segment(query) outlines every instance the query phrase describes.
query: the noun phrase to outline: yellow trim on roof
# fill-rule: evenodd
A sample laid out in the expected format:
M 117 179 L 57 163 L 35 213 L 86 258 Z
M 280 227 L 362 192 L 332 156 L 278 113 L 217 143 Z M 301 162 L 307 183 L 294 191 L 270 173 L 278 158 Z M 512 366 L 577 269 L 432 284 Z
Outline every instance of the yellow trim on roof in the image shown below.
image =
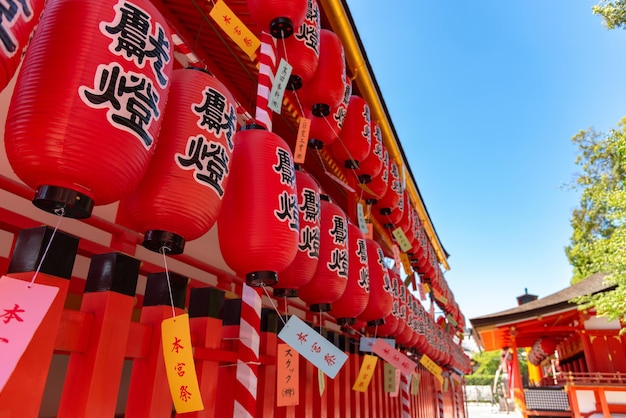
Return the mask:
M 407 164 L 402 155 L 399 145 L 399 139 L 395 137 L 388 118 L 373 82 L 372 76 L 364 59 L 351 22 L 348 20 L 346 12 L 340 0 L 319 0 L 328 18 L 333 31 L 341 38 L 345 52 L 348 69 L 358 86 L 362 96 L 368 102 L 373 117 L 378 123 L 383 134 L 383 139 L 390 156 L 398 165 L 400 169 Z M 407 178 L 407 191 L 424 226 L 425 231 L 440 263 L 446 270 L 450 269 L 442 244 L 440 243 L 425 207 L 417 191 L 417 187 L 411 178 Z

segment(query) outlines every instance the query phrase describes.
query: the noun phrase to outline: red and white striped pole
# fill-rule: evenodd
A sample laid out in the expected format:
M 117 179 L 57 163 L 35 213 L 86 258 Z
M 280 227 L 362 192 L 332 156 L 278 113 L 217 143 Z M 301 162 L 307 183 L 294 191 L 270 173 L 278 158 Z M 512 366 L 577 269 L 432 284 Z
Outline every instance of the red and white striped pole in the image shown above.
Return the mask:
M 262 302 L 260 288 L 254 288 L 243 283 L 240 325 L 238 357 L 236 367 L 236 375 L 234 411 L 233 418 L 255 418 L 256 408 L 260 339 L 261 313 Z
M 264 127 L 269 131 L 272 131 L 272 112 L 269 108 L 269 97 L 274 80 L 274 76 L 276 71 L 276 40 L 269 33 L 263 32 L 261 36 L 261 41 L 259 63 L 259 77 L 257 89 L 256 113 L 256 123 Z
M 402 414 L 402 418 L 411 418 L 411 411 L 409 387 L 409 378 L 405 374 L 401 374 L 401 392 Z
M 240 325 L 238 358 L 236 368 L 236 380 L 234 412 L 233 418 L 256 418 L 256 407 L 258 376 L 262 298 L 261 287 L 251 287 L 243 283 Z M 256 122 L 271 132 L 272 124 L 272 113 L 268 106 L 270 93 L 274 77 L 276 63 L 275 40 L 270 34 L 263 32 L 261 42 L 259 80 L 257 91 Z

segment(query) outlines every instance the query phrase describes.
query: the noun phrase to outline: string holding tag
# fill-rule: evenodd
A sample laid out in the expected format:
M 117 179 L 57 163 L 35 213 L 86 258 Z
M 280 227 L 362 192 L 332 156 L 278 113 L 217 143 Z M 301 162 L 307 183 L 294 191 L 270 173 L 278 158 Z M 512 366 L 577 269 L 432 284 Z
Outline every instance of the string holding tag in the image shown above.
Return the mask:
M 167 265 L 167 261 L 165 252 L 167 251 L 171 251 L 171 249 L 166 246 L 161 246 L 159 253 L 160 251 L 163 255 L 164 265 L 165 270 L 170 302 L 172 310 L 172 318 L 175 318 L 176 314 L 173 300 L 173 296 L 170 279 L 168 266 Z
M 286 325 L 286 321 L 283 318 L 278 309 L 276 305 L 270 296 L 267 290 L 265 283 L 261 283 L 261 286 L 275 311 L 280 319 L 283 323 L 283 325 Z
M 36 270 L 33 275 L 33 277 L 30 282 L 27 286 L 27 288 L 31 288 L 35 281 L 37 276 L 40 271 L 46 256 L 50 248 L 53 241 L 55 235 L 65 214 L 65 208 L 61 207 L 54 210 L 54 213 L 59 216 L 58 220 L 49 240 L 40 260 Z

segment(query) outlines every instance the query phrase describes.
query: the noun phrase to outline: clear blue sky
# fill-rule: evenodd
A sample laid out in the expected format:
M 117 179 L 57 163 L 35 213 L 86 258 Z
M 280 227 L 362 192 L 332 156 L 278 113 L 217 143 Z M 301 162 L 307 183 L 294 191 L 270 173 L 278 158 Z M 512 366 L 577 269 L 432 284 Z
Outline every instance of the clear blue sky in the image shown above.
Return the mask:
M 451 1 L 398 0 L 392 1 L 348 0 L 350 9 L 415 178 L 440 239 L 450 255 L 446 279 L 467 319 L 511 308 L 525 289 L 542 297 L 568 286 L 573 273 L 564 252 L 571 234 L 570 217 L 579 195 L 562 187 L 572 181 L 578 169 L 574 163 L 577 151 L 570 138 L 579 131 L 592 126 L 601 132 L 613 128 L 626 113 L 626 31 L 608 31 L 591 11 L 594 0 L 493 0 Z

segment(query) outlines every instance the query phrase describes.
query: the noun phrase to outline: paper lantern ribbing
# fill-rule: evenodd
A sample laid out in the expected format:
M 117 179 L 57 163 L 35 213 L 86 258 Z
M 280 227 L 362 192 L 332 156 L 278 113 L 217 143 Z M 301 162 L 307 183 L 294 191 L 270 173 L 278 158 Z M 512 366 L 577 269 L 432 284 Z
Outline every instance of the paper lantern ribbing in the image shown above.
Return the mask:
M 383 167 L 383 161 L 384 157 L 383 146 L 382 132 L 378 124 L 372 119 L 370 124 L 371 138 L 371 146 L 369 154 L 360 162 L 358 169 L 356 169 L 360 183 L 367 184 L 380 173 Z
M 279 273 L 279 281 L 273 290 L 274 296 L 294 297 L 298 296 L 298 289 L 309 282 L 314 276 L 318 264 L 320 240 L 320 191 L 319 185 L 313 177 L 298 167 L 296 167 L 296 181 L 298 202 L 299 230 L 299 238 L 297 252 L 295 259 L 287 268 Z
M 349 79 L 344 87 L 344 95 L 340 103 L 331 109 L 329 115 L 325 116 L 317 116 L 310 110 L 305 111 L 307 118 L 311 121 L 310 125 L 308 146 L 314 149 L 321 149 L 326 145 L 332 144 L 338 137 L 342 129 L 350 100 L 352 88 L 352 83 Z
M 348 262 L 349 268 L 347 285 L 345 290 L 341 297 L 333 303 L 330 314 L 337 319 L 338 325 L 352 325 L 356 323 L 356 318 L 361 314 L 368 304 L 370 296 L 370 284 L 368 262 L 369 255 L 367 251 L 367 242 L 360 228 L 348 221 Z
M 247 3 L 250 14 L 260 27 L 262 31 L 271 33 L 274 38 L 287 38 L 291 36 L 296 28 L 302 24 L 307 10 L 307 0 L 248 0 Z
M 102 205 L 117 201 L 135 189 L 147 169 L 155 147 L 169 88 L 169 80 L 173 65 L 173 49 L 167 24 L 149 0 L 142 0 L 85 2 L 81 0 L 60 0 L 48 3 L 25 56 L 9 109 L 5 133 L 7 156 L 17 176 L 36 191 L 33 204 L 51 213 L 62 207 L 68 217 L 89 218 L 94 204 Z M 138 27 L 128 28 L 127 14 L 135 15 Z
M 304 107 L 311 110 L 315 116 L 325 116 L 329 115 L 332 108 L 339 105 L 344 95 L 346 82 L 346 73 L 344 51 L 342 43 L 339 37 L 331 31 L 326 29 L 320 29 L 320 53 L 317 68 L 313 76 L 308 83 L 298 90 L 298 96 Z
M 362 313 L 358 315 L 357 319 L 365 321 L 371 326 L 382 325 L 384 318 L 391 313 L 393 306 L 393 300 L 392 289 L 389 275 L 384 264 L 384 254 L 379 244 L 375 241 L 371 239 L 366 239 L 368 258 L 368 265 L 370 284 L 369 288 L 370 294 L 368 304 Z
M 31 0 L 28 2 L 8 2 L 15 7 L 10 7 L 4 11 L 2 18 L 2 36 L 0 36 L 0 92 L 5 88 L 14 75 L 21 61 L 23 52 L 29 40 L 31 34 L 38 22 L 46 0 Z M 22 4 L 20 7 L 15 3 Z
M 279 58 L 284 58 L 292 67 L 292 71 L 289 81 L 288 88 L 291 90 L 297 90 L 301 88 L 303 84 L 309 81 L 313 76 L 317 68 L 319 57 L 319 33 L 321 29 L 320 13 L 318 4 L 316 0 L 308 0 L 306 14 L 303 22 L 297 29 L 291 37 L 284 40 L 284 48 L 278 48 Z
M 350 99 L 348 109 L 342 129 L 338 140 L 334 141 L 331 147 L 331 152 L 337 160 L 343 163 L 346 168 L 356 169 L 369 153 L 371 148 L 371 119 L 369 106 L 365 100 L 359 96 L 353 95 Z
M 225 193 L 217 223 L 220 248 L 225 261 L 234 271 L 246 278 L 246 282 L 249 286 L 274 285 L 277 281 L 277 273 L 286 269 L 293 261 L 296 255 L 299 234 L 297 201 L 293 157 L 287 144 L 277 135 L 262 129 L 257 125 L 251 125 L 238 132 L 232 159 L 228 188 Z
M 299 297 L 308 304 L 311 311 L 316 312 L 323 312 L 331 310 L 331 304 L 335 302 L 341 297 L 347 286 L 349 264 L 348 251 L 348 230 L 346 214 L 325 195 L 321 195 L 320 247 L 318 264 L 315 275 L 311 281 L 299 289 Z
M 236 104 L 227 89 L 211 75 L 201 70 L 193 69 L 177 69 L 172 74 L 168 105 L 164 116 L 158 145 L 147 172 L 137 189 L 121 201 L 119 207 L 121 216 L 125 216 L 136 230 L 145 232 L 143 244 L 148 249 L 158 252 L 164 247 L 168 248 L 168 254 L 179 254 L 183 252 L 185 241 L 194 240 L 209 231 L 218 215 L 227 184 L 236 131 Z

